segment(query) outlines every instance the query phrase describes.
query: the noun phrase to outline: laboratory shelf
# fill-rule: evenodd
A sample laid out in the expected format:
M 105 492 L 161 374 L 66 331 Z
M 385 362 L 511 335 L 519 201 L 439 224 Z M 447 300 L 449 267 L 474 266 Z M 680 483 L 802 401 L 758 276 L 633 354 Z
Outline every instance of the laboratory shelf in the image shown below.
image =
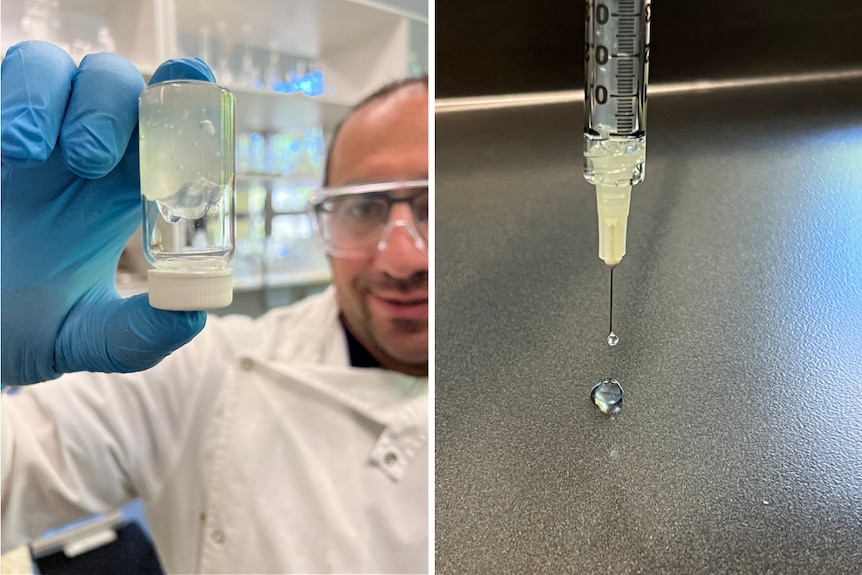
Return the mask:
M 276 272 L 269 274 L 265 281 L 265 285 L 283 287 L 295 287 L 308 285 L 323 284 L 329 283 L 332 278 L 330 268 L 321 268 L 317 269 L 312 269 L 292 271 Z
M 281 132 L 322 127 L 325 134 L 330 134 L 353 105 L 354 101 L 332 97 L 310 97 L 299 94 L 280 94 L 263 89 L 257 90 L 246 87 L 232 87 L 231 92 L 235 95 L 236 127 L 238 132 Z
M 315 186 L 319 184 L 319 179 L 306 177 L 298 177 L 294 175 L 275 172 L 260 172 L 245 171 L 236 173 L 236 180 L 244 182 L 275 182 L 303 187 L 308 186 Z
M 166 35 L 175 44 L 167 43 L 166 51 L 201 56 L 211 62 L 219 81 L 234 90 L 241 74 L 237 67 L 242 56 L 257 57 L 255 67 L 262 68 L 268 64 L 259 59 L 271 53 L 283 64 L 285 58 L 306 58 L 310 66 L 319 68 L 325 79 L 324 95 L 349 106 L 384 83 L 404 77 L 410 52 L 418 50 L 411 45 L 411 22 L 421 22 L 422 15 L 394 10 L 385 3 L 366 3 L 349 0 L 253 0 L 249 2 L 190 0 L 177 3 L 174 19 L 165 26 L 174 32 Z M 222 57 L 231 62 L 230 77 L 221 70 Z
M 862 566 L 862 98 L 862 71 L 841 80 L 828 79 L 686 91 L 651 89 L 645 182 L 633 189 L 626 256 L 614 272 L 614 329 L 621 341 L 614 349 L 607 345 L 609 271 L 598 258 L 595 191 L 582 176 L 582 101 L 436 115 L 435 308 L 435 570 L 437 574 L 701 573 L 851 574 Z M 590 402 L 591 386 L 612 376 L 624 387 L 623 413 L 609 418 Z
M 168 57 L 164 49 L 166 41 L 164 22 L 167 4 L 164 0 L 66 0 L 9 0 L 4 0 L 2 4 L 2 36 L 2 53 L 17 42 L 33 39 L 50 41 L 58 44 L 70 53 L 77 62 L 87 53 L 103 51 L 117 52 L 132 61 L 146 74 L 151 75 L 159 63 Z

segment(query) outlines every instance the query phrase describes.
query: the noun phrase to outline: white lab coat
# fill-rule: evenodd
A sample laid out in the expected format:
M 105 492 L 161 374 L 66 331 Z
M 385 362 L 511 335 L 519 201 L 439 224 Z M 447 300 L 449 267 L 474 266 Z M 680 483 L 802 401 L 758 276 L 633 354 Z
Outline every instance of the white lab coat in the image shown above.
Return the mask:
M 413 378 L 380 369 L 351 369 L 333 287 L 322 294 L 254 320 L 242 316 L 210 317 L 206 328 L 194 341 L 146 372 L 126 375 L 76 374 L 33 386 L 3 400 L 3 444 L 14 436 L 14 449 L 3 448 L 2 543 L 6 551 L 61 523 L 118 507 L 135 496 L 143 500 L 161 561 L 169 573 L 415 573 L 427 571 L 428 538 L 428 378 Z

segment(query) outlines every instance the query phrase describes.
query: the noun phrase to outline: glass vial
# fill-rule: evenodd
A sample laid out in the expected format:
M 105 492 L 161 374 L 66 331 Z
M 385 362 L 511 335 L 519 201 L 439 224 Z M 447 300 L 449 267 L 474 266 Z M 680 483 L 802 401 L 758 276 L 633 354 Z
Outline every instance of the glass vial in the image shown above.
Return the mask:
M 199 310 L 226 307 L 232 302 L 232 271 L 228 266 L 235 247 L 234 185 L 235 181 L 234 95 L 216 84 L 198 81 L 184 80 L 159 83 L 145 89 L 139 99 L 140 168 L 143 212 L 143 240 L 145 257 L 155 267 L 148 272 L 149 303 L 155 308 L 170 310 Z

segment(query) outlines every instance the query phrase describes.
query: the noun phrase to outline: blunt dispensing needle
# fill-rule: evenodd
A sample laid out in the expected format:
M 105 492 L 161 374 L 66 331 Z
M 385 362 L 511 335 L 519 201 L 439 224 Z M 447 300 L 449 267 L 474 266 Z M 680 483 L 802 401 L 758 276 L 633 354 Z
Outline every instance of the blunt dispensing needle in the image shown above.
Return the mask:
M 608 345 L 612 347 L 617 345 L 619 343 L 619 339 L 613 330 L 613 277 L 614 267 L 610 267 L 610 272 L 609 314 L 609 333 L 607 340 Z

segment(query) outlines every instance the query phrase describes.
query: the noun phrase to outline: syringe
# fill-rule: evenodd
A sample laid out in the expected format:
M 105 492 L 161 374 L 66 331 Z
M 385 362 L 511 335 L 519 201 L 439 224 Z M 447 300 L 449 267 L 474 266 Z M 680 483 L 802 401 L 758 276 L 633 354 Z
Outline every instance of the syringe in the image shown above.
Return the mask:
M 596 186 L 599 239 L 599 256 L 611 270 L 611 288 L 610 315 L 612 319 L 613 270 L 626 252 L 626 231 L 632 187 L 644 179 L 646 144 L 646 113 L 651 11 L 650 0 L 586 0 L 586 12 L 584 150 L 584 175 L 587 181 Z M 617 341 L 613 332 L 611 319 L 608 342 Z

